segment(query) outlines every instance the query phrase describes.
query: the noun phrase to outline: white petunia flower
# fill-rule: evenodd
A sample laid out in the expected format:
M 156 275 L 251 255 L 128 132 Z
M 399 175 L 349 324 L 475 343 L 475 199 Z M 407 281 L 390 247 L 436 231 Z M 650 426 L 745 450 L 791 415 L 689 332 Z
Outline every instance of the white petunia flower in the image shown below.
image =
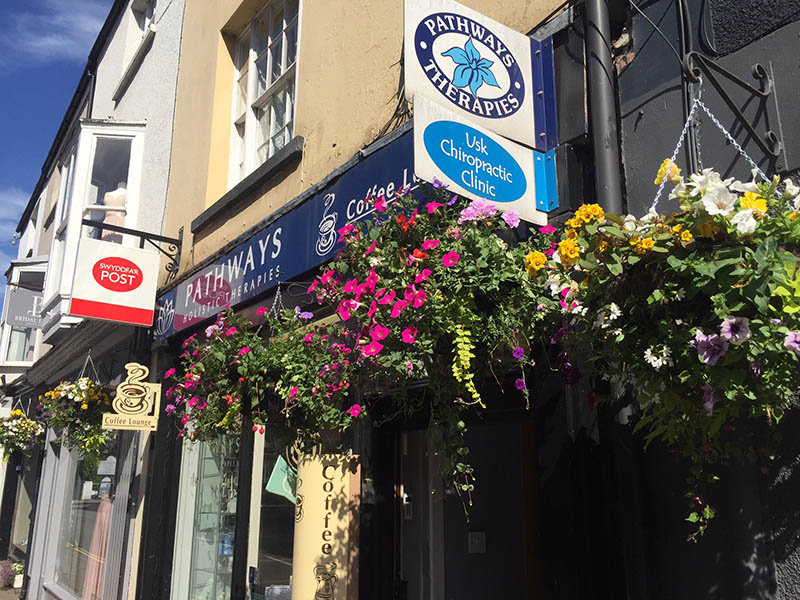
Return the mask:
M 659 370 L 664 366 L 673 366 L 673 362 L 671 356 L 671 350 L 667 346 L 662 344 L 661 346 L 647 348 L 644 353 L 645 361 L 649 363 L 654 369 Z
M 787 178 L 784 182 L 785 184 L 785 189 L 784 196 L 787 202 L 794 199 L 794 210 L 800 210 L 800 187 L 796 186 L 791 180 Z
M 620 309 L 616 303 L 612 302 L 609 306 L 609 320 L 614 320 L 619 317 L 622 313 Z
M 632 232 L 636 230 L 636 219 L 633 215 L 629 214 L 625 216 L 622 226 L 625 231 Z
M 729 215 L 734 210 L 737 199 L 736 195 L 731 193 L 727 188 L 721 186 L 709 191 L 702 197 L 702 203 L 707 213 L 712 216 L 719 214 L 725 216 Z
M 700 173 L 691 175 L 689 185 L 693 188 L 689 195 L 696 196 L 702 193 L 708 193 L 721 188 L 725 188 L 733 181 L 733 177 L 722 181 L 719 174 L 708 167 Z
M 757 184 L 753 181 L 747 183 L 743 183 L 738 181 L 734 181 L 730 186 L 730 190 L 733 191 L 743 193 L 751 192 L 760 194 L 760 190 Z
M 731 219 L 731 223 L 735 224 L 739 233 L 742 234 L 750 234 L 754 232 L 758 223 L 753 215 L 754 211 L 753 209 L 745 209 L 736 213 L 736 215 Z

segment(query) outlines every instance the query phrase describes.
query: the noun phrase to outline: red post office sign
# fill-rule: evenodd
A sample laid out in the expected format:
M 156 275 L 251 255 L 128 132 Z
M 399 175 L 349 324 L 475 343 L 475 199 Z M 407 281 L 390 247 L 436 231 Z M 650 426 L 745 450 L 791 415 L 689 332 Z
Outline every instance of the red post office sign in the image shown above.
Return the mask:
M 158 253 L 150 250 L 123 246 L 119 244 L 82 237 L 79 246 L 69 315 L 150 327 L 153 321 L 158 272 L 160 261 Z

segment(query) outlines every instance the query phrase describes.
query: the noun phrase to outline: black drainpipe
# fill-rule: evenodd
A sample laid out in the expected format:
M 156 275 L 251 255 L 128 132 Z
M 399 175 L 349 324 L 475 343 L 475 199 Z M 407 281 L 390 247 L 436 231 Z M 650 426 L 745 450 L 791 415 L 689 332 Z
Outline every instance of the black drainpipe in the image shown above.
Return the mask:
M 618 136 L 614 81 L 614 70 L 611 59 L 610 30 L 608 10 L 606 0 L 585 0 L 585 46 L 588 76 L 588 99 L 590 111 L 590 127 L 595 167 L 595 185 L 598 202 L 603 208 L 613 213 L 622 214 L 624 210 L 623 206 L 620 171 L 621 165 Z

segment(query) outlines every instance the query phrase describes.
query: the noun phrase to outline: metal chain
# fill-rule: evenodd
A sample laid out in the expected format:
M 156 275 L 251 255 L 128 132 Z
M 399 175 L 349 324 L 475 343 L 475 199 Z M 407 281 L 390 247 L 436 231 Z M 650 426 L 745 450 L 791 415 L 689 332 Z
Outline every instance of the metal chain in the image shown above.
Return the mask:
M 698 98 L 696 101 L 697 103 L 709 117 L 716 126 L 720 129 L 727 139 L 744 159 L 750 164 L 755 172 L 763 179 L 768 182 L 769 180 L 762 170 L 758 166 L 755 162 L 714 115 L 702 101 Z
M 281 289 L 281 284 L 282 283 L 278 282 L 277 288 L 274 300 L 272 306 L 266 315 L 279 319 L 281 315 L 285 308 L 282 298 Z
M 701 129 L 702 121 L 698 116 L 695 120 L 695 137 L 697 160 L 697 164 L 700 171 L 702 172 L 703 168 L 703 164 L 701 150 Z M 696 99 L 700 98 L 702 90 L 698 88 L 697 91 Z
M 697 97 L 693 103 L 688 116 L 681 133 L 674 151 L 670 159 L 673 164 L 681 148 L 684 139 L 691 123 L 699 101 L 699 92 Z M 664 188 L 667 182 L 667 177 L 664 177 L 658 189 L 649 211 L 653 211 L 657 205 Z
M 702 109 L 711 120 L 720 130 L 737 151 L 751 166 L 756 173 L 764 180 L 768 182 L 768 178 L 755 162 L 709 109 L 701 100 L 702 90 L 698 90 L 697 96 L 693 101 L 692 106 L 674 151 L 670 159 L 674 164 L 689 127 L 693 121 L 694 115 L 698 106 Z M 667 181 L 666 176 L 659 186 L 656 195 L 650 208 L 651 211 L 655 210 Z M 698 164 L 702 170 L 702 163 L 700 158 L 699 137 L 697 138 L 698 152 Z

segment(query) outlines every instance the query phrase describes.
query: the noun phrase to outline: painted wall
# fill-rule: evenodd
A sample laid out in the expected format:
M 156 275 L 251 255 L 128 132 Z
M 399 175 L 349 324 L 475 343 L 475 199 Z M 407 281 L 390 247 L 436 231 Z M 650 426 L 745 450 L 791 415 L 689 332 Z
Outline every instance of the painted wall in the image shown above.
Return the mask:
M 172 139 L 172 127 L 184 4 L 183 0 L 161 1 L 156 3 L 155 13 L 152 21 L 156 28 L 156 34 L 150 48 L 131 82 L 117 103 L 111 98 L 142 39 L 142 32 L 135 13 L 130 7 L 126 9 L 111 38 L 99 62 L 91 116 L 96 119 L 111 118 L 120 121 L 146 122 L 139 204 L 136 229 L 161 234 L 169 171 L 169 158 Z M 178 231 L 164 233 L 169 235 Z
M 240 205 L 240 209 L 191 236 L 190 221 L 228 191 L 228 168 L 230 148 L 234 71 L 232 61 L 232 40 L 267 2 L 227 0 L 213 3 L 191 3 L 186 5 L 165 231 L 174 232 L 182 225 L 186 229 L 181 271 L 186 271 L 233 239 L 257 222 L 321 179 L 375 139 L 394 111 L 401 69 L 403 17 L 402 2 L 397 0 L 333 2 L 326 0 L 301 0 L 295 119 L 295 134 L 305 138 L 305 147 L 301 161 L 269 180 Z M 504 3 L 488 0 L 467 0 L 463 3 L 525 34 L 561 3 L 556 0 Z

